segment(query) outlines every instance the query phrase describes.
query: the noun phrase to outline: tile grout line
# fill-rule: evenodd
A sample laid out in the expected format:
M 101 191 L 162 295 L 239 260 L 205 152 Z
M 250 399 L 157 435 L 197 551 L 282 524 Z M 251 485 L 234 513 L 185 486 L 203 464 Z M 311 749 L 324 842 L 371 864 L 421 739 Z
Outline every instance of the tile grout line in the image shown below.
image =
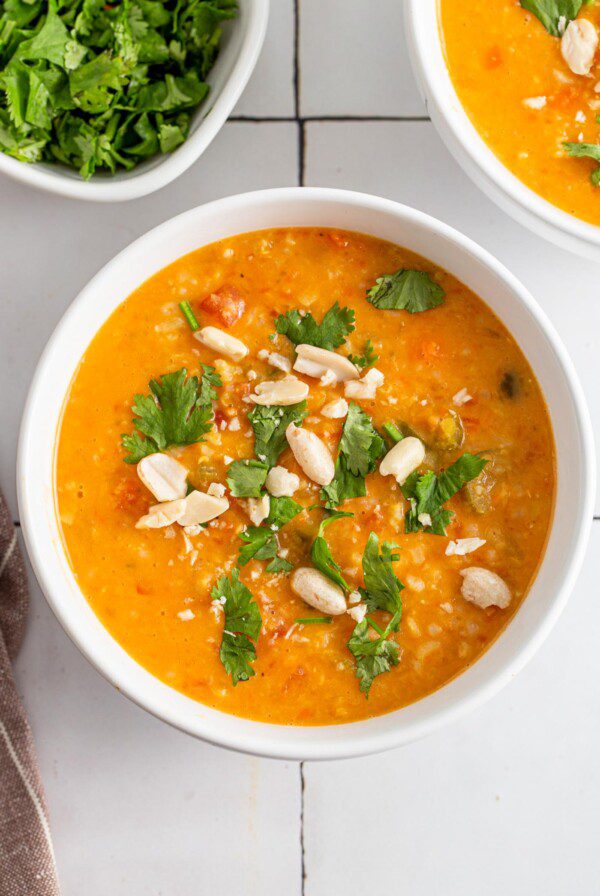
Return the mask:
M 228 122 L 237 123 L 298 123 L 302 125 L 309 123 L 362 123 L 393 122 L 404 123 L 430 123 L 431 119 L 426 116 L 379 116 L 341 115 L 305 115 L 296 114 L 288 116 L 267 116 L 233 115 L 228 118 Z
M 305 786 L 304 763 L 302 760 L 299 765 L 300 779 L 300 838 L 301 860 L 301 896 L 305 896 L 306 874 L 305 851 L 304 821 L 305 807 Z

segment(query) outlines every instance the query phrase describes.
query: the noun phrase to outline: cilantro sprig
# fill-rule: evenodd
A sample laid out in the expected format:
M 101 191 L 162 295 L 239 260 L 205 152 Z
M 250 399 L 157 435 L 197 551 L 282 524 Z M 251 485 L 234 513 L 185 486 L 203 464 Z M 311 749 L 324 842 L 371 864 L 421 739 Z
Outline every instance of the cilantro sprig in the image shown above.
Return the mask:
M 445 294 L 443 288 L 433 280 L 430 274 L 422 271 L 406 269 L 401 269 L 394 273 L 381 276 L 367 292 L 367 301 L 380 310 L 405 310 L 411 314 L 425 311 L 435 308 L 443 303 Z
M 295 405 L 287 406 L 262 406 L 256 405 L 248 415 L 249 420 L 254 431 L 254 449 L 256 456 L 270 467 L 275 466 L 279 457 L 287 444 L 285 432 L 290 423 L 294 423 L 299 426 L 307 415 L 307 406 L 305 400 Z
M 222 385 L 220 379 L 210 367 L 205 367 L 200 379 L 194 375 L 187 378 L 187 371 L 185 367 L 149 381 L 150 395 L 136 394 L 132 408 L 136 432 L 122 435 L 122 445 L 127 454 L 124 460 L 133 465 L 146 456 L 176 445 L 187 445 L 202 441 L 202 437 L 211 429 L 213 414 L 210 401 L 216 396 L 213 387 Z
M 319 526 L 317 534 L 311 548 L 311 558 L 314 566 L 331 580 L 345 591 L 351 591 L 350 587 L 343 577 L 341 568 L 334 558 L 324 535 L 325 528 L 333 522 L 342 518 L 353 517 L 352 513 L 337 511 L 323 519 Z
M 566 142 L 562 144 L 572 158 L 589 158 L 600 164 L 600 143 L 595 144 L 572 142 Z M 594 186 L 600 186 L 600 165 L 593 169 L 590 175 L 590 180 Z
M 330 484 L 322 489 L 321 496 L 327 508 L 333 509 L 349 498 L 366 496 L 365 476 L 374 470 L 378 461 L 385 449 L 383 440 L 376 430 L 367 414 L 355 403 L 351 401 L 342 432 L 335 469 L 334 478 Z
M 268 473 L 268 465 L 261 461 L 254 459 L 235 460 L 229 465 L 226 481 L 233 497 L 259 498 Z
M 130 170 L 148 157 L 172 151 L 187 139 L 192 113 L 210 92 L 206 78 L 218 55 L 222 22 L 236 15 L 236 0 L 181 0 L 164 4 L 151 0 L 116 0 L 111 4 L 93 0 L 8 0 L 0 5 L 0 150 L 23 162 L 59 162 L 77 170 L 85 180 L 98 171 L 114 173 L 118 169 Z
M 446 534 L 446 528 L 452 520 L 453 512 L 445 508 L 444 504 L 469 482 L 476 478 L 481 473 L 488 461 L 478 454 L 465 453 L 447 469 L 437 475 L 431 470 L 421 473 L 417 471 L 410 475 L 402 487 L 403 494 L 411 504 L 405 516 L 405 532 L 411 533 L 423 530 L 442 536 Z M 432 520 L 430 525 L 419 518 L 425 514 Z
M 362 355 L 355 355 L 351 354 L 348 356 L 350 361 L 358 368 L 363 369 L 373 365 L 380 358 L 375 352 L 371 339 L 368 339 L 364 345 Z
M 572 20 L 576 18 L 583 4 L 584 0 L 520 0 L 521 6 L 526 10 L 534 14 L 544 26 L 549 33 L 557 37 L 561 35 L 561 20 L 564 21 L 565 26 Z
M 239 579 L 239 571 L 234 568 L 230 578 L 223 576 L 211 590 L 211 598 L 222 603 L 225 616 L 220 653 L 220 659 L 226 671 L 231 677 L 234 687 L 238 682 L 247 680 L 256 674 L 251 664 L 256 660 L 256 642 L 260 633 L 262 622 L 260 611 L 250 591 Z
M 278 333 L 284 335 L 296 345 L 301 344 L 308 344 L 330 350 L 334 350 L 343 344 L 346 338 L 354 329 L 355 312 L 348 307 L 341 308 L 337 301 L 326 313 L 321 324 L 317 324 L 312 314 L 308 312 L 303 314 L 296 310 L 292 310 L 277 317 L 275 324 Z
M 380 675 L 388 672 L 399 663 L 399 651 L 398 646 L 393 640 L 389 640 L 390 625 L 383 632 L 371 618 L 366 618 L 356 626 L 348 643 L 348 647 L 356 661 L 355 672 L 360 684 L 360 690 L 368 697 L 375 678 Z M 379 636 L 373 639 L 370 634 L 372 628 Z
M 281 562 L 275 564 L 276 560 L 282 561 L 277 556 L 278 548 L 277 532 L 305 509 L 290 497 L 271 497 L 269 514 L 261 526 L 249 526 L 238 535 L 244 544 L 239 548 L 238 563 L 240 567 L 245 565 L 252 559 L 261 560 L 272 559 L 273 563 L 269 564 L 267 571 L 271 572 L 288 571 Z

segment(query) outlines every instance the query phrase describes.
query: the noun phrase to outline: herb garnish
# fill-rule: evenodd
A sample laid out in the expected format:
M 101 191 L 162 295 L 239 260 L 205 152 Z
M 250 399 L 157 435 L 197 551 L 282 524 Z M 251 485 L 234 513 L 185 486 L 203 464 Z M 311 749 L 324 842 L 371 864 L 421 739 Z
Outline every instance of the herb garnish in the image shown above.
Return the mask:
M 261 526 L 249 526 L 238 536 L 244 543 L 239 551 L 238 564 L 241 568 L 252 559 L 262 560 L 269 559 L 277 559 L 278 544 L 276 533 L 296 516 L 303 511 L 303 507 L 291 498 L 287 497 L 271 497 L 269 514 Z M 281 571 L 268 568 L 274 565 L 270 563 L 266 571 Z
M 239 571 L 235 568 L 231 574 L 231 579 L 224 575 L 211 590 L 211 599 L 218 601 L 225 597 L 223 605 L 225 617 L 220 653 L 220 659 L 227 672 L 231 676 L 234 687 L 239 681 L 246 681 L 256 673 L 250 664 L 256 660 L 256 650 L 254 642 L 258 639 L 262 623 L 260 610 L 248 588 L 239 581 Z
M 405 516 L 405 532 L 410 533 L 425 530 L 434 534 L 443 536 L 454 514 L 443 506 L 447 501 L 469 482 L 477 477 L 489 461 L 478 455 L 466 453 L 439 475 L 430 470 L 424 473 L 415 472 L 410 475 L 402 487 L 403 494 L 410 503 L 410 507 Z M 431 526 L 418 518 L 424 514 L 431 518 Z
M 368 339 L 363 348 L 363 354 L 358 356 L 350 354 L 348 357 L 351 362 L 358 368 L 363 369 L 373 365 L 380 357 L 375 353 L 372 341 Z
M 219 47 L 222 21 L 236 16 L 236 0 L 181 0 L 177 3 L 161 3 L 154 0 L 124 0 L 110 4 L 95 0 L 8 0 L 0 5 L 0 150 L 23 162 L 57 161 L 74 168 L 87 180 L 97 169 L 114 173 L 117 168 L 131 169 L 154 154 L 170 152 L 187 139 L 192 111 L 205 99 L 210 89 L 205 80 L 215 61 Z
M 289 573 L 294 567 L 287 559 L 277 556 L 266 566 L 266 572 L 274 574 L 279 573 Z
M 317 324 L 310 311 L 302 315 L 298 310 L 292 310 L 277 317 L 275 324 L 278 333 L 284 335 L 296 345 L 301 344 L 308 344 L 329 350 L 333 350 L 342 345 L 349 334 L 354 331 L 355 312 L 348 307 L 340 308 L 337 301 L 326 313 L 321 324 Z
M 583 0 L 520 0 L 521 6 L 526 10 L 534 14 L 544 26 L 549 33 L 556 37 L 561 36 L 561 20 L 564 20 L 565 27 L 571 21 L 576 18 L 583 4 Z
M 563 145 L 571 157 L 578 158 L 584 157 L 592 159 L 600 164 L 600 144 L 596 144 L 573 142 L 566 142 Z M 600 167 L 596 167 L 590 174 L 591 183 L 595 186 L 600 186 Z
M 292 422 L 299 426 L 307 415 L 306 401 L 289 406 L 262 406 L 256 405 L 247 416 L 253 428 L 255 437 L 254 444 L 255 455 L 270 467 L 275 466 L 280 455 L 286 445 L 286 429 Z
M 259 498 L 268 473 L 268 467 L 266 463 L 253 459 L 247 459 L 233 461 L 228 468 L 226 480 L 231 493 L 234 497 Z
M 351 401 L 340 440 L 338 458 L 336 462 L 334 480 L 321 490 L 322 499 L 328 509 L 337 507 L 347 499 L 366 496 L 365 476 L 375 469 L 376 463 L 385 450 L 383 439 L 379 436 L 367 414 L 355 403 Z
M 312 624 L 331 624 L 333 620 L 333 617 L 330 616 L 326 617 L 316 617 L 300 618 L 295 620 L 295 623 L 303 625 Z
M 193 310 L 189 302 L 185 301 L 179 302 L 179 307 L 185 319 L 193 332 L 197 331 L 200 326 Z
M 432 279 L 429 273 L 417 270 L 401 269 L 394 274 L 384 275 L 376 280 L 375 285 L 367 291 L 367 300 L 377 308 L 383 310 L 405 310 L 410 313 L 417 313 L 432 309 L 442 304 L 445 294 L 441 286 Z
M 221 385 L 220 378 L 212 372 L 214 368 L 204 367 L 204 374 L 200 380 L 195 376 L 188 377 L 186 368 L 164 375 L 158 379 L 152 379 L 149 384 L 151 395 L 136 394 L 132 408 L 134 414 L 133 421 L 138 431 L 131 434 L 122 434 L 122 446 L 128 453 L 124 461 L 133 465 L 146 456 L 163 450 L 174 445 L 187 445 L 202 441 L 202 437 L 211 429 L 213 414 L 208 395 L 214 385 Z
M 334 559 L 328 544 L 324 536 L 324 530 L 331 523 L 342 518 L 353 517 L 352 513 L 336 511 L 321 521 L 317 535 L 311 547 L 311 558 L 315 567 L 345 591 L 351 590 L 342 575 L 340 566 Z
M 368 696 L 375 677 L 389 671 L 399 663 L 398 646 L 393 640 L 387 640 L 391 630 L 389 625 L 383 632 L 371 619 L 365 619 L 356 626 L 348 643 L 348 647 L 356 661 L 356 675 L 360 683 L 360 689 L 368 699 Z M 378 639 L 372 639 L 368 633 L 371 628 L 379 634 Z

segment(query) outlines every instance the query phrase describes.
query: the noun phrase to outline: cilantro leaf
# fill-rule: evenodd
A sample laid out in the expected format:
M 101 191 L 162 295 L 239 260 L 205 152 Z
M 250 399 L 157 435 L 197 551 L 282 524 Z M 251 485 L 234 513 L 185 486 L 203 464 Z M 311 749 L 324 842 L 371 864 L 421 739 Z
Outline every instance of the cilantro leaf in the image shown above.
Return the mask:
M 412 314 L 425 311 L 435 308 L 443 303 L 445 293 L 441 286 L 435 282 L 427 272 L 405 269 L 401 269 L 393 274 L 384 275 L 376 280 L 375 285 L 367 291 L 367 300 L 377 308 L 384 310 L 405 310 Z
M 230 578 L 222 576 L 211 590 L 211 599 L 222 601 L 225 617 L 220 653 L 220 659 L 231 678 L 234 686 L 240 681 L 246 681 L 255 674 L 251 664 L 256 658 L 256 650 L 253 642 L 257 640 L 262 626 L 262 620 L 259 608 L 248 588 L 239 581 L 239 570 L 233 569 Z
M 276 533 L 303 510 L 302 506 L 289 497 L 271 497 L 269 513 L 262 526 L 249 526 L 239 536 L 244 543 L 239 551 L 238 560 L 238 566 L 243 566 L 252 559 L 262 560 L 276 558 L 278 550 L 278 544 Z
M 275 466 L 280 455 L 286 444 L 286 430 L 290 423 L 301 424 L 307 414 L 306 401 L 289 406 L 262 406 L 256 405 L 247 416 L 254 430 L 254 450 L 258 458 L 265 461 L 269 467 Z
M 375 469 L 377 461 L 385 450 L 384 442 L 375 429 L 368 415 L 355 403 L 351 401 L 342 432 L 339 446 L 334 478 L 330 484 L 322 489 L 322 498 L 327 508 L 334 508 L 347 499 L 366 495 L 365 476 Z
M 371 531 L 364 552 L 362 562 L 365 585 L 360 591 L 369 611 L 380 610 L 390 613 L 395 618 L 394 629 L 396 630 L 401 617 L 402 607 L 401 592 L 404 586 L 394 573 L 392 563 L 399 559 L 399 555 L 393 552 L 398 546 L 388 541 L 383 543 L 380 554 L 378 536 Z
M 319 527 L 317 535 L 311 547 L 311 558 L 314 566 L 341 588 L 346 591 L 351 591 L 350 587 L 345 580 L 342 575 L 341 567 L 334 559 L 328 544 L 324 536 L 324 530 L 331 523 L 342 518 L 354 516 L 353 514 L 344 512 L 337 511 L 332 513 L 322 521 Z
M 563 143 L 563 145 L 571 157 L 577 158 L 586 157 L 600 163 L 600 144 L 578 143 L 579 142 L 571 143 Z M 600 167 L 596 167 L 590 174 L 590 178 L 594 186 L 600 186 Z
M 431 470 L 422 474 L 417 471 L 410 475 L 402 487 L 403 494 L 410 503 L 410 507 L 405 516 L 405 532 L 410 533 L 425 529 L 437 535 L 445 535 L 447 528 L 454 514 L 442 506 L 469 482 L 479 475 L 488 461 L 479 455 L 465 453 L 443 472 L 437 475 Z M 431 525 L 424 523 L 419 518 L 423 513 L 431 517 Z
M 216 400 L 218 396 L 215 390 L 222 387 L 222 381 L 220 375 L 216 372 L 214 367 L 207 365 L 201 364 L 203 371 L 200 382 L 200 404 L 207 405 Z
M 284 558 L 277 556 L 266 568 L 266 572 L 275 574 L 276 573 L 288 573 L 294 568 L 292 564 Z
M 275 323 L 277 332 L 285 336 L 296 345 L 301 344 L 309 344 L 329 350 L 334 350 L 343 344 L 346 338 L 354 329 L 355 312 L 351 309 L 346 307 L 341 309 L 337 301 L 326 313 L 321 324 L 317 324 L 314 318 L 310 312 L 303 314 L 296 310 L 292 310 L 284 314 L 279 315 Z
M 237 460 L 230 464 L 226 480 L 233 497 L 259 498 L 268 473 L 268 467 L 266 463 L 253 459 L 247 460 Z
M 583 0 L 520 0 L 521 6 L 526 10 L 534 14 L 544 26 L 549 33 L 557 37 L 561 35 L 560 20 L 564 19 L 566 24 L 577 17 L 583 4 Z
M 399 663 L 398 646 L 393 640 L 388 640 L 385 633 L 373 640 L 369 633 L 371 626 L 370 620 L 365 619 L 356 626 L 348 643 L 348 647 L 356 661 L 356 674 L 360 684 L 360 689 L 368 698 L 374 679 L 379 675 L 389 671 Z
M 375 353 L 372 342 L 369 338 L 363 348 L 363 355 L 349 355 L 349 360 L 357 367 L 363 369 L 373 365 L 380 357 Z
M 175 372 L 163 375 L 158 379 L 152 379 L 149 384 L 151 394 L 146 396 L 139 394 L 134 397 L 133 412 L 133 421 L 139 433 L 122 434 L 122 446 L 129 454 L 124 460 L 128 463 L 137 463 L 142 457 L 165 449 L 173 445 L 189 445 L 203 440 L 202 436 L 211 429 L 213 415 L 211 407 L 203 402 L 199 380 L 194 376 L 187 378 L 186 367 Z M 140 433 L 147 438 L 142 439 Z

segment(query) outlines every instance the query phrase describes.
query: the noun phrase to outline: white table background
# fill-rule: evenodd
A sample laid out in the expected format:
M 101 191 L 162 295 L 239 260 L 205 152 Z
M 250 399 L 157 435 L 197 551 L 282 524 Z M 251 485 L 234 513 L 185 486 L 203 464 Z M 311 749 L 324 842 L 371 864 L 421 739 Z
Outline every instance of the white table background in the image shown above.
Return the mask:
M 247 896 L 351 896 L 388 891 L 415 896 L 589 896 L 600 893 L 599 805 L 600 799 L 600 499 L 597 495 L 595 524 L 585 567 L 565 614 L 536 658 L 501 695 L 463 721 L 422 742 L 381 756 L 338 763 L 278 763 L 235 755 L 195 741 L 161 724 L 117 694 L 84 660 L 55 621 L 32 578 L 32 622 L 15 671 L 37 740 L 64 896 L 189 896 L 201 893 Z M 450 157 L 429 122 L 408 65 L 399 0 L 273 0 L 269 33 L 259 65 L 234 115 L 199 162 L 179 180 L 150 197 L 117 206 L 85 204 L 48 196 L 0 178 L 0 381 L 2 388 L 0 479 L 17 519 L 14 478 L 17 432 L 24 400 L 37 359 L 61 314 L 88 279 L 119 250 L 153 226 L 194 205 L 240 191 L 298 183 L 343 187 L 380 194 L 416 206 L 454 225 L 493 252 L 530 288 L 560 331 L 579 371 L 600 439 L 600 333 L 599 268 L 544 243 L 506 217 L 475 188 Z

